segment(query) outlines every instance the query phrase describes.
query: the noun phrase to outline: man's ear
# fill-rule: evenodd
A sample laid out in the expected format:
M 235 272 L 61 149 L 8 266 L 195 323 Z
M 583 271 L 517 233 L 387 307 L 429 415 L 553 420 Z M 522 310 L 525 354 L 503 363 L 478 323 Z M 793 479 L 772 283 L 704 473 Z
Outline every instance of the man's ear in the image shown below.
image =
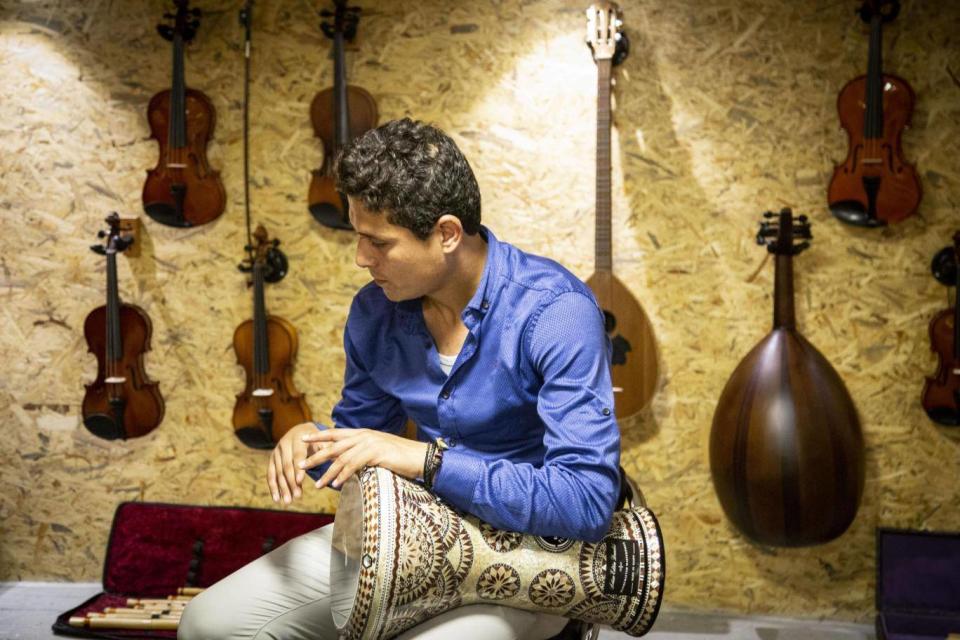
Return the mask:
M 442 248 L 445 253 L 451 252 L 458 247 L 462 240 L 464 232 L 461 222 L 457 216 L 446 214 L 437 219 L 436 228 L 438 232 Z

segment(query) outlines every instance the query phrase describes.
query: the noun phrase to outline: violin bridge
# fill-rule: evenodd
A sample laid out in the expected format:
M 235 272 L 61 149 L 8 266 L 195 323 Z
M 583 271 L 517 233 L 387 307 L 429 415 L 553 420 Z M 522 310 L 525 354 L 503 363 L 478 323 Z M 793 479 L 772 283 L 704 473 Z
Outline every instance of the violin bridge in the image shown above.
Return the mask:
M 252 394 L 255 397 L 268 397 L 273 395 L 274 391 L 273 389 L 266 389 L 261 388 L 253 390 Z
M 170 163 L 168 162 L 166 166 L 168 167 L 166 168 L 179 169 L 185 169 L 189 166 L 185 163 Z
M 110 376 L 105 379 L 105 383 L 111 383 L 118 384 L 126 382 L 126 377 L 115 376 Z

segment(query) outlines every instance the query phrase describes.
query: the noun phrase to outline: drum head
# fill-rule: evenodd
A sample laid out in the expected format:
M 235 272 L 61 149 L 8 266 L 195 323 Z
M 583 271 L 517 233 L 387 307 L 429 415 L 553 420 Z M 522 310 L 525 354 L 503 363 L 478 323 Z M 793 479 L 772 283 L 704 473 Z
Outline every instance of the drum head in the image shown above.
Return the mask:
M 331 612 L 338 631 L 342 631 L 349 619 L 356 597 L 361 567 L 362 541 L 362 509 L 361 490 L 356 475 L 343 484 L 335 518 L 330 563 L 330 584 L 332 597 Z

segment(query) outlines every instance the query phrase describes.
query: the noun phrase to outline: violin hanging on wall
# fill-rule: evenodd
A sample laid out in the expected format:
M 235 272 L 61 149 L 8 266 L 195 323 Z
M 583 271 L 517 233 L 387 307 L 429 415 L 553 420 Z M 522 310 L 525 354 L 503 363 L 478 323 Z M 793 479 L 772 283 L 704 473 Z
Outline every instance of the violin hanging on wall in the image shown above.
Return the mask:
M 162 24 L 156 26 L 162 37 L 172 42 L 173 56 L 172 87 L 155 94 L 149 103 L 148 114 L 152 138 L 157 140 L 159 147 L 159 160 L 157 166 L 148 172 L 142 195 L 144 210 L 152 219 L 165 225 L 176 227 L 189 227 L 205 224 L 219 217 L 224 211 L 226 198 L 225 191 L 218 172 L 211 170 L 206 157 L 206 147 L 212 136 L 215 124 L 215 110 L 209 98 L 200 91 L 186 87 L 184 68 L 184 45 L 194 37 L 199 23 L 199 9 L 188 9 L 188 0 L 175 0 L 177 14 L 165 14 L 165 18 L 174 20 L 173 26 Z
M 741 532 L 758 543 L 781 546 L 800 546 L 824 543 L 844 533 L 856 515 L 864 484 L 864 444 L 858 415 L 845 385 L 830 363 L 795 328 L 792 258 L 808 247 L 812 236 L 805 215 L 795 220 L 788 208 L 778 214 L 766 213 L 756 240 L 776 256 L 773 330 L 742 359 L 724 388 L 715 411 L 710 438 L 710 460 L 713 483 L 725 513 Z
M 842 221 L 857 226 L 874 227 L 902 221 L 917 211 L 922 194 L 922 188 L 915 168 L 904 159 L 901 143 L 902 130 L 909 125 L 915 101 L 914 92 L 905 79 L 882 71 L 882 25 L 893 20 L 897 16 L 900 6 L 898 0 L 865 0 L 859 11 L 860 18 L 871 26 L 867 75 L 857 77 L 846 84 L 839 94 L 837 104 L 842 126 L 848 133 L 849 147 L 847 158 L 835 168 L 828 190 L 828 203 L 832 214 Z
M 612 272 L 611 169 L 610 141 L 611 137 L 611 101 L 612 67 L 625 59 L 629 49 L 628 40 L 620 28 L 622 24 L 619 6 L 611 2 L 598 2 L 587 10 L 587 43 L 592 50 L 598 71 L 597 102 L 595 272 L 586 281 L 603 311 L 606 331 L 612 342 L 612 375 L 616 416 L 622 419 L 632 416 L 648 405 L 655 391 L 659 373 L 655 340 L 651 324 L 640 304 L 625 285 Z
M 376 103 L 371 94 L 361 87 L 347 84 L 344 42 L 352 40 L 356 34 L 360 8 L 348 7 L 346 0 L 335 0 L 335 12 L 321 11 L 321 17 L 333 17 L 333 23 L 323 22 L 321 28 L 324 34 L 333 40 L 334 86 L 318 92 L 311 104 L 310 113 L 315 135 L 322 140 L 324 152 L 322 167 L 313 171 L 309 192 L 309 210 L 312 216 L 323 225 L 337 229 L 353 230 L 348 215 L 348 200 L 335 189 L 334 163 L 341 149 L 351 140 L 377 125 L 378 111 Z
M 953 306 L 942 310 L 933 317 L 929 325 L 929 334 L 932 349 L 938 356 L 938 366 L 935 376 L 926 378 L 922 394 L 922 406 L 931 420 L 943 426 L 960 426 L 960 296 L 958 287 L 958 274 L 960 274 L 960 230 L 953 236 L 954 246 L 944 248 L 934 258 L 932 268 L 935 278 L 942 283 L 955 288 L 955 301 Z
M 163 419 L 165 408 L 158 384 L 148 379 L 144 367 L 143 354 L 150 350 L 152 324 L 148 315 L 138 306 L 122 303 L 118 292 L 116 256 L 128 248 L 133 239 L 120 234 L 120 219 L 116 212 L 106 218 L 110 230 L 98 232 L 98 237 L 106 239 L 103 245 L 98 244 L 91 247 L 93 251 L 106 257 L 106 304 L 96 308 L 88 314 L 84 324 L 84 334 L 90 351 L 97 357 L 98 367 L 97 376 L 93 383 L 87 385 L 82 405 L 83 424 L 93 434 L 106 439 L 123 439 L 145 435 L 158 426 Z
M 240 324 L 235 331 L 233 342 L 238 362 L 246 372 L 246 385 L 244 391 L 237 395 L 233 416 L 233 424 L 236 434 L 245 445 L 257 449 L 272 449 L 282 436 L 292 427 L 311 420 L 311 414 L 303 395 L 296 391 L 293 381 L 293 367 L 298 347 L 298 335 L 294 326 L 285 319 L 267 313 L 264 292 L 266 282 L 277 282 L 285 275 L 288 265 L 286 258 L 277 248 L 278 240 L 270 240 L 264 226 L 259 224 L 254 234 L 256 246 L 252 247 L 253 257 L 240 266 L 241 271 L 252 273 L 252 282 L 254 309 L 253 318 Z

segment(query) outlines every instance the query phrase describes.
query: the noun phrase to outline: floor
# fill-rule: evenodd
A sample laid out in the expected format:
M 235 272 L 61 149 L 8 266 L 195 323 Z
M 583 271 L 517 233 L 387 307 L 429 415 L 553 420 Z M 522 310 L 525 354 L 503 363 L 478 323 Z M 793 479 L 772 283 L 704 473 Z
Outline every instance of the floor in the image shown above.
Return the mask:
M 872 626 L 832 622 L 795 620 L 767 617 L 738 617 L 664 609 L 660 614 L 653 631 L 644 637 L 650 640 L 715 640 L 726 639 L 749 640 L 874 640 Z M 52 635 L 50 627 L 58 614 L 75 606 L 101 590 L 99 583 L 81 583 L 77 584 L 55 583 L 22 582 L 18 583 L 0 583 L 0 640 L 50 640 L 61 637 Z M 604 640 L 626 640 L 629 636 L 605 628 L 599 636 Z

